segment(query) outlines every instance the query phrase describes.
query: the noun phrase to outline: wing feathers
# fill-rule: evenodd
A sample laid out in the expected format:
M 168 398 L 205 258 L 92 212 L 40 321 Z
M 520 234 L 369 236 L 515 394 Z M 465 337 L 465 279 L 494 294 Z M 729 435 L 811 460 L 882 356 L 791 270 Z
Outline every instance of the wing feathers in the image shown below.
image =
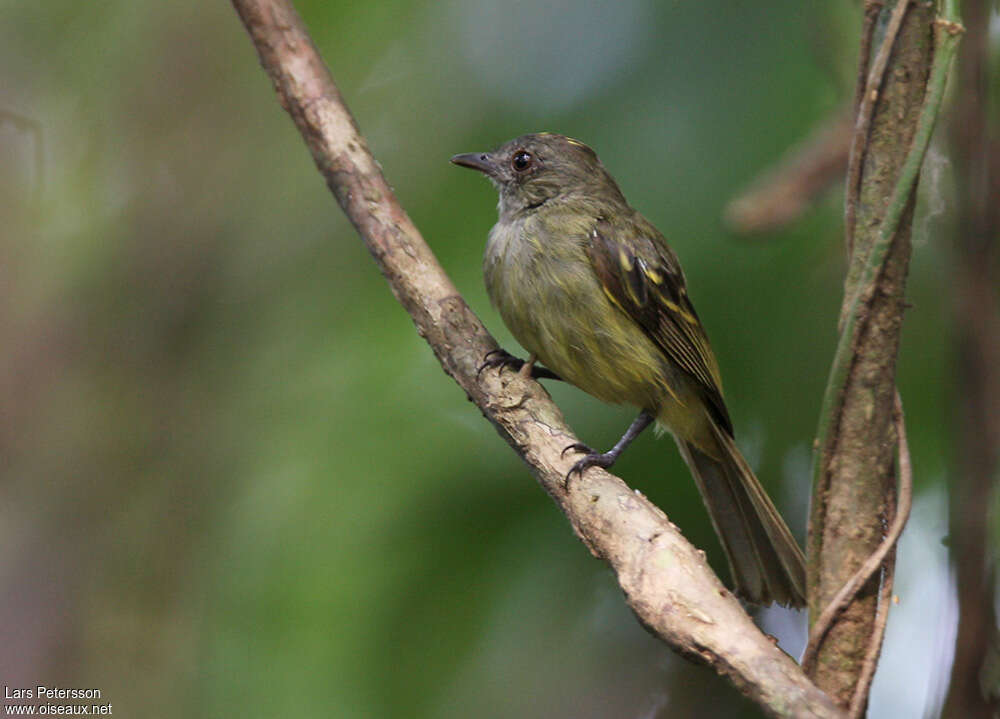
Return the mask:
M 732 435 L 732 426 L 723 401 L 718 366 L 704 330 L 687 296 L 684 278 L 676 258 L 660 234 L 647 222 L 640 223 L 633 219 L 614 224 L 601 218 L 590 233 L 587 249 L 593 268 L 607 296 L 645 330 L 673 363 L 696 380 L 715 418 L 728 433 Z

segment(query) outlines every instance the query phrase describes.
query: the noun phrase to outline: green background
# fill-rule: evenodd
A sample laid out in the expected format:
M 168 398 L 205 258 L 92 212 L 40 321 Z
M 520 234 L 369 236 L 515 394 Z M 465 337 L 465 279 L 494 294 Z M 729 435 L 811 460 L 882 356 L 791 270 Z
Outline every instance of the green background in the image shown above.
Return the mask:
M 0 112 L 0 154 L 0 338 L 0 587 L 0 681 L 10 686 L 95 687 L 123 717 L 624 717 L 757 716 L 755 709 L 709 671 L 682 661 L 638 626 L 605 566 L 592 558 L 519 460 L 438 366 L 331 197 L 263 72 L 233 9 L 227 3 L 47 2 L 2 4 Z M 446 162 L 452 153 L 485 150 L 524 132 L 550 129 L 593 145 L 632 203 L 663 231 L 684 263 L 692 297 L 717 351 L 738 439 L 800 539 L 804 538 L 811 442 L 834 343 L 844 268 L 839 185 L 795 223 L 775 234 L 741 239 L 724 230 L 725 202 L 852 96 L 859 15 L 852 3 L 737 2 L 313 2 L 298 6 L 397 195 L 465 297 L 505 347 L 520 352 L 485 297 L 479 262 L 497 198 L 485 180 Z M 899 371 L 918 486 L 917 511 L 902 545 L 895 611 L 872 699 L 873 717 L 915 716 L 934 706 L 945 686 L 955 618 L 944 548 L 952 389 L 947 293 L 951 218 L 947 147 L 934 147 L 924 174 Z M 616 472 L 655 501 L 724 574 L 724 562 L 696 490 L 672 443 L 648 434 L 620 461 Z M 574 389 L 548 385 L 579 437 L 601 448 L 612 444 L 632 419 L 632 409 L 607 407 Z M 795 656 L 802 649 L 804 616 L 775 608 L 761 614 L 764 625 Z

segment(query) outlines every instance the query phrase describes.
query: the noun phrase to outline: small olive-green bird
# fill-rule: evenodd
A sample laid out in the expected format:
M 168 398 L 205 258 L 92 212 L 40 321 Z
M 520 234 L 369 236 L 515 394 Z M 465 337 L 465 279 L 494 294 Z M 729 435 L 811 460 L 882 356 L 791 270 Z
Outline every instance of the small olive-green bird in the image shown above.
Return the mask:
M 455 155 L 451 162 L 483 172 L 499 190 L 499 218 L 489 235 L 483 269 L 489 296 L 513 335 L 531 355 L 527 363 L 504 352 L 488 357 L 487 366 L 514 366 L 537 377 L 560 377 L 605 402 L 631 404 L 642 410 L 616 446 L 601 454 L 580 443 L 566 449 L 585 453 L 566 478 L 594 466 L 611 467 L 624 449 L 654 420 L 671 432 L 694 477 L 728 559 L 736 593 L 751 602 L 805 605 L 805 559 L 793 536 L 734 442 L 732 424 L 723 400 L 719 370 L 705 331 L 689 298 L 679 261 L 659 231 L 629 204 L 592 149 L 576 140 L 550 132 L 519 137 L 490 152 Z M 549 372 L 533 365 L 539 360 Z

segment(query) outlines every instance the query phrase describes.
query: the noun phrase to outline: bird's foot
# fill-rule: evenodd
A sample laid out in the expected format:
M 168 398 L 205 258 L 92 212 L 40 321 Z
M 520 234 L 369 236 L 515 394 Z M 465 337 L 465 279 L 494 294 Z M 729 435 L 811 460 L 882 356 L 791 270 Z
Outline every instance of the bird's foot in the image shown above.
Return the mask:
M 487 353 L 482 364 L 477 368 L 477 380 L 484 370 L 500 368 L 501 372 L 505 368 L 509 368 L 526 376 L 530 373 L 530 377 L 536 380 L 541 379 L 549 379 L 562 380 L 557 374 L 546 368 L 535 365 L 533 357 L 528 361 L 519 358 L 502 349 L 496 349 Z
M 606 469 L 610 468 L 618 458 L 620 452 L 613 449 L 603 453 L 597 452 L 587 445 L 582 443 L 573 443 L 564 448 L 562 456 L 569 452 L 579 452 L 585 455 L 574 464 L 566 475 L 563 488 L 568 489 L 574 473 L 581 477 L 583 472 L 590 467 L 596 466 Z
M 512 355 L 505 350 L 501 349 L 496 349 L 487 353 L 482 364 L 477 368 L 477 380 L 485 369 L 493 369 L 500 368 L 501 372 L 504 368 L 510 368 L 516 371 L 520 371 L 524 365 L 525 361 Z

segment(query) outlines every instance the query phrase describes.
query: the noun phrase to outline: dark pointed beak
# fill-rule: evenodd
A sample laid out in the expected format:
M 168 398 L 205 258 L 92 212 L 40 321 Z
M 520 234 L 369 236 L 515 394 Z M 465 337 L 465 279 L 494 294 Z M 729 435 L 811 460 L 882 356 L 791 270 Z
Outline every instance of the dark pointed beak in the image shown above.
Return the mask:
M 489 175 L 493 175 L 495 167 L 488 154 L 484 153 L 467 153 L 453 156 L 450 161 L 454 164 L 464 167 L 474 169 Z

